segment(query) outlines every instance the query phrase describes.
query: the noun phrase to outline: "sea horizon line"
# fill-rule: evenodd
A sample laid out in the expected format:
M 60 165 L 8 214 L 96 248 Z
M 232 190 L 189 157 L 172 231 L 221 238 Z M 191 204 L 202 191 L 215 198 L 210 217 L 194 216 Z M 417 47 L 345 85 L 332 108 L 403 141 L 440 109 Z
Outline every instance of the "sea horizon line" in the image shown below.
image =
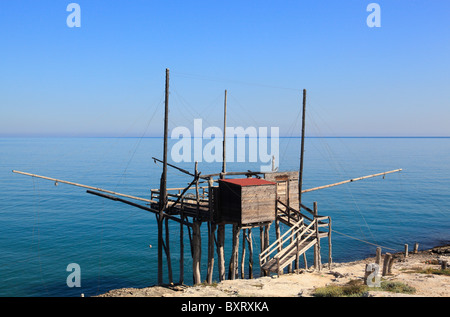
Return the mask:
M 70 138 L 121 138 L 125 139 L 128 138 L 132 139 L 141 138 L 145 139 L 158 138 L 164 138 L 164 136 L 107 136 L 85 135 L 0 135 L 0 138 L 6 139 L 9 138 Z M 450 136 L 422 136 L 417 136 L 305 136 L 305 138 L 313 139 L 316 138 L 367 138 L 403 138 L 407 139 L 422 138 L 450 138 Z M 278 138 L 283 139 L 300 139 L 302 136 L 278 136 Z M 258 136 L 228 136 L 225 138 L 261 138 Z M 199 138 L 205 139 L 207 140 L 211 140 L 211 138 L 199 137 L 191 136 L 190 139 Z M 220 139 L 223 139 L 223 137 L 216 137 Z M 264 138 L 271 138 L 268 136 Z

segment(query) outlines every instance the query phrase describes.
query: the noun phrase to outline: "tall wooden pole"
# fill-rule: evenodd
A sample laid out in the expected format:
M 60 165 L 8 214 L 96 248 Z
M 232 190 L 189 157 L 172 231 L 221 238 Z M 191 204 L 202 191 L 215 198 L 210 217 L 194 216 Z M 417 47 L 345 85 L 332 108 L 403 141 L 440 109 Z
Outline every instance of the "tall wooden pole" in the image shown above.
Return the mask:
M 302 192 L 303 174 L 304 151 L 304 147 L 305 129 L 305 121 L 306 101 L 306 91 L 307 90 L 303 89 L 303 100 L 302 121 L 302 125 L 301 146 L 300 166 L 299 175 L 299 182 L 298 186 L 299 192 L 299 212 L 301 209 L 301 202 L 302 204 L 301 196 Z
M 316 270 L 321 271 L 321 253 L 320 255 L 321 249 L 320 245 L 319 228 L 317 202 L 313 202 L 314 221 L 315 223 L 314 225 L 316 237 L 316 243 L 314 246 L 314 266 Z
M 227 90 L 225 90 L 224 105 L 224 118 L 223 143 L 223 156 L 222 173 L 225 173 L 226 171 L 226 133 L 227 115 Z
M 225 257 L 224 253 L 225 235 L 225 224 L 220 222 L 217 226 L 217 249 L 218 261 L 219 281 L 223 281 L 226 277 L 225 268 Z M 226 130 L 227 108 L 227 90 L 225 90 L 224 105 L 224 118 L 223 137 L 224 135 L 223 142 L 223 154 L 222 173 L 219 175 L 222 180 L 226 171 Z
M 200 202 L 199 191 L 199 185 L 198 178 L 199 174 L 198 169 L 198 163 L 199 162 L 195 161 L 195 182 L 196 198 L 196 202 L 197 210 L 196 215 L 193 220 L 193 272 L 194 284 L 196 285 L 201 283 L 201 273 L 200 269 L 201 255 L 201 231 L 200 233 L 201 222 L 198 217 L 199 217 L 199 206 Z
M 215 238 L 216 224 L 214 221 L 213 212 L 212 214 L 213 207 L 212 192 L 213 184 L 213 180 L 211 177 L 208 181 L 208 197 L 210 212 L 210 218 L 208 224 L 208 259 L 207 282 L 208 284 L 212 284 L 213 273 L 214 265 L 214 246 Z
M 161 284 L 163 283 L 163 267 L 163 254 L 162 256 L 163 248 L 163 234 L 162 236 L 163 225 L 164 209 L 166 208 L 167 200 L 166 186 L 167 176 L 167 146 L 168 132 L 169 92 L 169 69 L 166 69 L 165 92 L 165 105 L 164 128 L 164 137 L 163 160 L 163 171 L 161 176 L 160 189 L 159 205 L 158 226 L 158 283 Z
M 169 102 L 169 69 L 166 69 L 165 95 L 165 106 L 164 129 L 164 138 L 163 161 L 163 176 L 162 174 L 163 182 L 162 187 L 160 193 L 164 200 L 163 203 L 163 207 L 162 209 L 166 207 L 167 199 L 166 187 L 167 173 L 167 158 L 168 128 L 168 124 Z

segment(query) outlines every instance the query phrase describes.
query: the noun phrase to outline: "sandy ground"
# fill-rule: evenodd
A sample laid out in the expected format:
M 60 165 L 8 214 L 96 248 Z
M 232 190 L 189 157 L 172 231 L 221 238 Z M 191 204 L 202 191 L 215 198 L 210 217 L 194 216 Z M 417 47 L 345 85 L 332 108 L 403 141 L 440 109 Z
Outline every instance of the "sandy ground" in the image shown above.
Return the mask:
M 342 285 L 351 280 L 363 279 L 366 264 L 375 262 L 375 258 L 369 258 L 364 260 L 346 263 L 334 263 L 330 270 L 326 262 L 320 272 L 311 269 L 307 270 L 303 269 L 297 273 L 285 274 L 278 276 L 264 277 L 246 280 L 242 279 L 224 281 L 213 285 L 181 286 L 170 286 L 166 287 L 156 286 L 139 289 L 130 288 L 113 290 L 105 294 L 99 295 L 99 297 L 305 297 L 312 296 L 315 288 L 330 285 Z M 450 276 L 410 272 L 415 269 L 420 268 L 424 269 L 429 267 L 440 269 L 439 260 L 450 260 L 450 245 L 409 255 L 405 258 L 403 254 L 396 254 L 397 258 L 392 269 L 392 274 L 382 278 L 389 280 L 399 281 L 415 288 L 416 292 L 411 295 L 377 291 L 369 291 L 369 297 L 400 297 L 408 296 L 431 297 L 450 297 Z

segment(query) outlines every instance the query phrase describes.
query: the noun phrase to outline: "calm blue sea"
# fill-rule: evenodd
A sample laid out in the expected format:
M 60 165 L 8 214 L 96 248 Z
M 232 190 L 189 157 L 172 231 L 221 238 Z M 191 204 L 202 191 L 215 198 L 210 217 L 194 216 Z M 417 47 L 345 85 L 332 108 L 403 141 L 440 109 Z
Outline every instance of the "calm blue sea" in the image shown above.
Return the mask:
M 0 138 L 0 296 L 78 296 L 82 293 L 89 296 L 124 287 L 146 287 L 157 283 L 157 236 L 155 216 L 145 211 L 120 203 L 87 194 L 84 189 L 12 173 L 13 169 L 71 181 L 142 197 L 149 197 L 150 189 L 159 187 L 161 164 L 155 164 L 151 157 L 162 158 L 162 138 Z M 333 260 L 339 262 L 360 259 L 374 254 L 377 245 L 383 246 L 383 252 L 402 251 L 406 242 L 412 248 L 417 241 L 422 249 L 450 242 L 450 138 L 306 138 L 304 189 L 367 175 L 402 168 L 402 172 L 352 183 L 304 194 L 303 201 L 310 206 L 317 200 L 320 214 L 332 216 L 333 229 L 342 234 L 333 233 Z M 299 170 L 299 138 L 281 138 L 280 143 L 280 170 Z M 179 279 L 178 225 L 172 224 L 170 229 L 173 234 L 171 248 L 175 282 Z M 69 288 L 65 282 L 70 273 L 66 269 L 69 263 L 78 263 L 81 269 L 81 287 Z M 169 167 L 168 187 L 184 187 L 192 179 Z M 259 170 L 260 163 L 236 163 L 227 163 L 228 171 Z M 191 260 L 185 235 L 185 283 L 192 284 Z M 221 163 L 199 162 L 199 170 L 204 174 L 219 172 Z M 203 251 L 202 273 L 206 272 L 207 250 Z M 195 163 L 179 163 L 181 167 L 193 171 Z M 322 260 L 327 261 L 327 245 L 324 241 Z M 252 234 L 257 251 L 259 231 Z M 228 259 L 230 250 L 230 239 L 225 250 Z

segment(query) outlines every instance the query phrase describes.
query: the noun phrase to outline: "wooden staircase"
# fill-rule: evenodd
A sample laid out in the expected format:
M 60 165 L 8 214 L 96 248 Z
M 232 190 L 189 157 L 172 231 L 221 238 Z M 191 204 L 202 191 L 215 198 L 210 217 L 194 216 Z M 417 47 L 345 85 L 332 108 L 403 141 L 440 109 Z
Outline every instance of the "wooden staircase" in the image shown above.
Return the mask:
M 259 257 L 260 261 L 260 267 L 267 273 L 273 272 L 280 274 L 283 270 L 286 267 L 316 244 L 318 245 L 318 255 L 320 252 L 320 238 L 329 237 L 329 263 L 331 263 L 331 221 L 330 217 L 323 217 L 316 214 L 312 219 L 303 215 L 297 211 L 283 204 L 288 209 L 293 210 L 295 214 L 291 214 L 284 212 L 278 214 L 277 220 L 291 228 L 287 231 L 262 252 Z M 328 227 L 328 232 L 318 230 L 322 227 Z M 305 223 L 305 219 L 311 221 L 307 226 Z M 320 255 L 319 256 L 320 263 Z

